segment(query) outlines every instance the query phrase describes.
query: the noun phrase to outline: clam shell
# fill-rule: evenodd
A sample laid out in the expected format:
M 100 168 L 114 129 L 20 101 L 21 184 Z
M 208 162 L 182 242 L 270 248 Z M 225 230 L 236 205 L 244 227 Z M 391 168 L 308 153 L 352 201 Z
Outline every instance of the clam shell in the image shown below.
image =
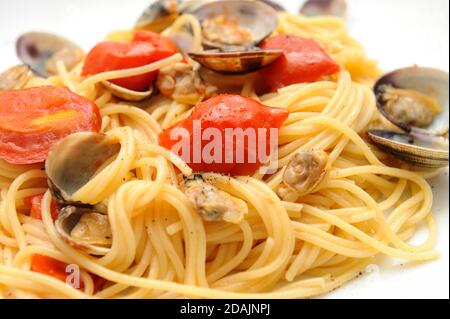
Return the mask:
M 70 233 L 80 220 L 84 214 L 99 214 L 99 216 L 103 215 L 93 210 L 85 208 L 81 208 L 73 206 L 66 206 L 61 211 L 55 223 L 55 228 L 58 233 L 67 243 L 75 248 L 92 255 L 101 256 L 105 255 L 110 252 L 110 247 L 105 247 L 111 244 L 111 238 L 107 239 L 103 238 L 92 238 L 88 241 L 73 238 Z
M 224 16 L 231 20 L 235 20 L 240 27 L 246 29 L 251 33 L 252 39 L 251 43 L 246 43 L 245 46 L 256 46 L 271 34 L 274 32 L 278 23 L 277 13 L 272 7 L 260 1 L 246 0 L 224 0 L 209 2 L 201 6 L 192 13 L 202 22 L 208 19 L 220 16 Z M 230 46 L 229 44 L 209 41 L 205 38 L 203 42 L 206 47 L 211 48 L 225 49 Z
M 115 96 L 126 101 L 137 102 L 144 100 L 148 98 L 152 95 L 153 91 L 152 87 L 147 91 L 142 92 L 130 90 L 120 86 L 114 84 L 108 81 L 104 81 L 103 83 L 102 81 L 103 86 L 106 88 Z
M 116 141 L 104 134 L 84 132 L 70 135 L 51 148 L 45 164 L 45 169 L 48 179 L 49 186 L 55 199 L 63 205 L 72 204 L 76 206 L 89 206 L 89 204 L 98 204 L 96 203 L 79 203 L 73 201 L 72 196 L 74 194 L 92 179 L 103 164 L 120 151 L 120 145 Z
M 220 52 L 214 51 L 192 52 L 188 53 L 190 57 L 198 62 L 206 68 L 222 74 L 242 74 L 254 72 L 272 63 L 283 54 L 283 50 L 256 50 L 258 51 L 238 52 Z
M 36 74 L 42 77 L 47 77 L 54 74 L 56 68 L 52 59 L 56 54 L 57 60 L 63 60 L 65 63 L 67 68 L 70 69 L 83 60 L 84 54 L 83 50 L 78 46 L 72 42 L 64 38 L 54 34 L 41 32 L 29 32 L 19 37 L 16 43 L 16 47 L 17 55 L 22 62 L 29 67 Z
M 388 86 L 392 86 L 396 88 L 409 89 L 414 90 L 437 99 L 442 106 L 443 112 L 437 115 L 432 124 L 428 127 L 420 130 L 425 130 L 432 134 L 438 135 L 442 135 L 447 133 L 449 129 L 449 76 L 448 72 L 442 71 L 437 69 L 414 66 L 396 70 L 385 75 L 377 81 L 374 87 L 374 91 L 377 98 L 377 105 L 381 113 L 390 121 L 406 131 L 411 131 L 412 128 L 404 125 L 399 121 L 391 116 L 385 111 L 383 97 L 384 87 Z
M 429 137 L 437 142 L 433 145 L 426 136 L 420 135 L 413 136 L 413 135 L 406 133 L 392 131 L 376 130 L 372 130 L 367 133 L 373 141 L 382 149 L 400 159 L 419 167 L 430 168 L 439 168 L 448 166 L 449 160 L 449 156 L 448 139 L 441 137 Z M 443 143 L 438 147 L 439 141 Z

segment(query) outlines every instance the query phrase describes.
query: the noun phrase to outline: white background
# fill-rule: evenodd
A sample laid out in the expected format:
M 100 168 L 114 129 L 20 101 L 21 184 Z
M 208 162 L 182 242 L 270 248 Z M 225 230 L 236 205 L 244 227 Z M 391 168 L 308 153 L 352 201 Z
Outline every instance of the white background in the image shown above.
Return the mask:
M 367 47 L 368 55 L 378 60 L 383 69 L 388 70 L 416 64 L 440 68 L 449 71 L 449 0 L 348 0 L 349 4 L 348 24 L 351 34 Z M 0 71 L 18 62 L 15 56 L 14 41 L 22 32 L 38 30 L 56 32 L 69 38 L 88 49 L 112 30 L 131 27 L 139 14 L 151 0 L 0 0 Z M 442 253 L 442 258 L 434 262 L 423 264 L 414 264 L 380 258 L 381 269 L 370 269 L 366 275 L 325 297 L 335 298 L 449 298 L 449 178 L 447 169 L 440 177 L 432 181 L 435 199 L 434 211 L 439 231 L 439 240 L 436 249 Z M 297 11 L 303 1 L 290 1 L 280 1 L 292 11 Z M 419 240 L 426 234 L 419 234 L 417 239 Z

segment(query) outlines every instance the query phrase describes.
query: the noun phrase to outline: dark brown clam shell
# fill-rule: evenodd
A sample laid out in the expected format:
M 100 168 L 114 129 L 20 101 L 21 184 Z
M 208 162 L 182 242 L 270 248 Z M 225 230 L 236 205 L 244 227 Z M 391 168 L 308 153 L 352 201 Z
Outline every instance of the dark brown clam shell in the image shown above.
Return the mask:
M 193 52 L 189 53 L 190 57 L 198 62 L 206 68 L 222 74 L 244 74 L 254 72 L 272 63 L 283 54 L 283 50 L 252 50 L 248 51 L 226 52 L 213 51 Z
M 372 130 L 368 132 L 371 139 L 382 149 L 400 159 L 419 167 L 428 168 L 438 168 L 448 166 L 449 158 L 448 139 L 443 137 L 416 135 L 394 131 L 376 130 Z

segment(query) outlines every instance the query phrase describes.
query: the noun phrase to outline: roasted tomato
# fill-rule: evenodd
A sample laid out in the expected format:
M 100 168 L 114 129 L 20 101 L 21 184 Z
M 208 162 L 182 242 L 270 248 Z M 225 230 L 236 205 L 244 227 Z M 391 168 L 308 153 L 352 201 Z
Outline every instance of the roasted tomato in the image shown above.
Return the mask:
M 192 169 L 197 172 L 213 172 L 238 176 L 251 175 L 262 165 L 259 152 L 264 151 L 266 156 L 270 155 L 270 129 L 279 129 L 290 113 L 282 108 L 272 108 L 264 105 L 252 99 L 238 95 L 219 95 L 197 105 L 194 109 L 192 115 L 185 120 L 162 132 L 159 137 L 159 144 L 172 151 L 186 160 Z M 174 138 L 172 135 L 182 131 L 189 132 L 189 158 L 183 153 L 183 149 L 177 149 L 177 145 L 184 139 Z M 243 135 L 244 140 L 237 138 L 238 135 L 230 136 L 230 129 L 232 134 L 240 131 L 245 132 L 247 128 L 256 135 L 256 143 L 250 143 L 250 139 Z M 209 150 L 213 138 L 204 136 L 211 128 L 220 133 L 219 140 L 214 140 L 216 148 Z M 266 148 L 261 150 L 258 145 L 260 139 L 264 139 Z M 258 136 L 258 129 L 266 133 Z M 239 159 L 238 154 L 243 154 Z
M 45 194 L 40 194 L 34 196 L 28 197 L 24 199 L 25 205 L 29 207 L 30 209 L 30 216 L 36 219 L 42 219 L 41 209 L 42 205 L 42 200 Z M 52 200 L 51 205 L 51 212 L 52 218 L 55 222 L 59 214 L 59 208 L 57 204 L 54 200 Z
M 47 275 L 59 279 L 65 283 L 70 273 L 66 271 L 68 264 L 46 256 L 35 254 L 31 256 L 31 270 L 35 272 Z M 100 291 L 106 282 L 106 280 L 96 275 L 92 275 L 94 283 L 94 293 Z M 77 289 L 84 290 L 84 283 L 80 281 L 80 287 Z
M 89 53 L 86 58 L 82 73 L 85 77 L 108 71 L 128 69 L 143 66 L 170 57 L 178 52 L 176 45 L 168 39 L 163 37 L 158 34 L 146 31 L 137 31 L 134 36 L 133 40 L 129 43 L 115 42 L 102 42 L 95 46 Z M 110 82 L 125 88 L 136 91 L 147 91 L 157 75 L 157 71 L 132 77 L 113 80 Z
M 316 41 L 296 36 L 282 35 L 278 35 L 270 38 L 260 46 L 264 49 L 282 49 L 285 51 L 284 55 L 277 60 L 262 71 L 262 75 L 266 83 L 275 91 L 283 87 L 297 83 L 312 82 L 319 80 L 323 76 L 334 74 L 340 70 L 339 66 L 324 50 Z
M 5 92 L 0 94 L 0 158 L 12 164 L 26 164 L 41 163 L 45 161 L 50 148 L 61 139 L 73 133 L 87 131 L 99 131 L 101 127 L 101 117 L 97 106 L 92 102 L 76 94 L 65 88 L 53 87 L 39 87 Z
M 57 260 L 49 257 L 36 254 L 31 256 L 31 269 L 32 271 L 48 275 L 56 278 L 62 281 L 66 281 L 68 274 L 66 271 L 67 265 L 66 263 Z

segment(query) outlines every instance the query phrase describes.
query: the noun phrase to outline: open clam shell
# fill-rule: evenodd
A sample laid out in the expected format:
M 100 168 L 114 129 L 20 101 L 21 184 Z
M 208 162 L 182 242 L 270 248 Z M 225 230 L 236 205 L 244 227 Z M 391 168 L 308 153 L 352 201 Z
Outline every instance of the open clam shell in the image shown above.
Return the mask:
M 72 42 L 64 38 L 54 34 L 41 32 L 29 32 L 19 37 L 16 43 L 16 49 L 19 59 L 26 65 L 36 74 L 42 77 L 47 77 L 56 74 L 56 61 L 63 61 L 65 65 L 70 70 L 83 60 L 84 56 L 84 51 L 78 46 Z
M 205 4 L 217 1 L 215 0 L 155 0 L 142 12 L 135 24 L 135 28 L 157 32 L 161 32 L 170 26 L 180 15 L 193 12 Z M 277 11 L 286 11 L 285 8 L 278 3 L 270 0 L 257 0 L 271 7 Z
M 66 206 L 61 211 L 55 223 L 55 228 L 59 235 L 69 244 L 73 247 L 92 255 L 104 255 L 109 252 L 112 242 L 112 233 L 109 221 L 108 216 L 92 209 L 75 207 L 76 206 Z
M 244 74 L 254 72 L 272 63 L 283 54 L 283 50 L 250 50 L 252 51 L 221 52 L 217 51 L 189 52 L 190 57 L 198 62 L 206 68 L 222 74 Z
M 419 167 L 430 168 L 438 168 L 448 166 L 449 160 L 449 149 L 448 138 L 441 136 L 442 137 L 410 133 L 405 133 L 393 131 L 377 130 L 372 130 L 368 132 L 371 139 L 382 149 L 400 159 Z
M 390 121 L 399 127 L 408 132 L 412 130 L 417 130 L 435 135 L 442 135 L 447 133 L 449 128 L 449 76 L 448 72 L 442 71 L 437 69 L 414 66 L 396 70 L 385 75 L 377 81 L 374 87 L 374 92 L 377 98 L 377 105 L 381 113 Z M 398 111 L 396 114 L 387 108 L 387 104 L 385 96 L 388 89 L 391 88 L 413 90 L 437 100 L 443 111 L 435 115 L 432 123 L 420 128 L 416 127 L 398 116 Z M 412 115 L 414 104 L 410 103 L 411 109 L 407 112 Z
M 232 46 L 237 47 L 256 46 L 273 33 L 276 28 L 278 21 L 276 11 L 268 5 L 260 1 L 244 0 L 224 0 L 208 2 L 197 9 L 192 13 L 201 21 L 203 27 L 204 45 L 209 48 L 215 48 L 224 50 L 228 47 Z
M 377 99 L 377 106 L 381 113 L 392 123 L 405 131 L 403 132 L 380 130 L 372 130 L 368 132 L 370 138 L 382 149 L 398 158 L 420 167 L 435 168 L 448 166 L 448 159 L 449 99 L 449 77 L 448 72 L 430 68 L 414 66 L 397 70 L 387 74 L 378 80 L 373 89 Z
M 67 137 L 54 146 L 50 151 L 45 166 L 45 170 L 48 178 L 48 182 L 54 198 L 62 205 L 88 206 L 95 203 L 80 203 L 73 200 L 72 196 L 92 179 L 103 165 L 120 151 L 120 144 L 105 134 L 85 132 L 73 134 Z

